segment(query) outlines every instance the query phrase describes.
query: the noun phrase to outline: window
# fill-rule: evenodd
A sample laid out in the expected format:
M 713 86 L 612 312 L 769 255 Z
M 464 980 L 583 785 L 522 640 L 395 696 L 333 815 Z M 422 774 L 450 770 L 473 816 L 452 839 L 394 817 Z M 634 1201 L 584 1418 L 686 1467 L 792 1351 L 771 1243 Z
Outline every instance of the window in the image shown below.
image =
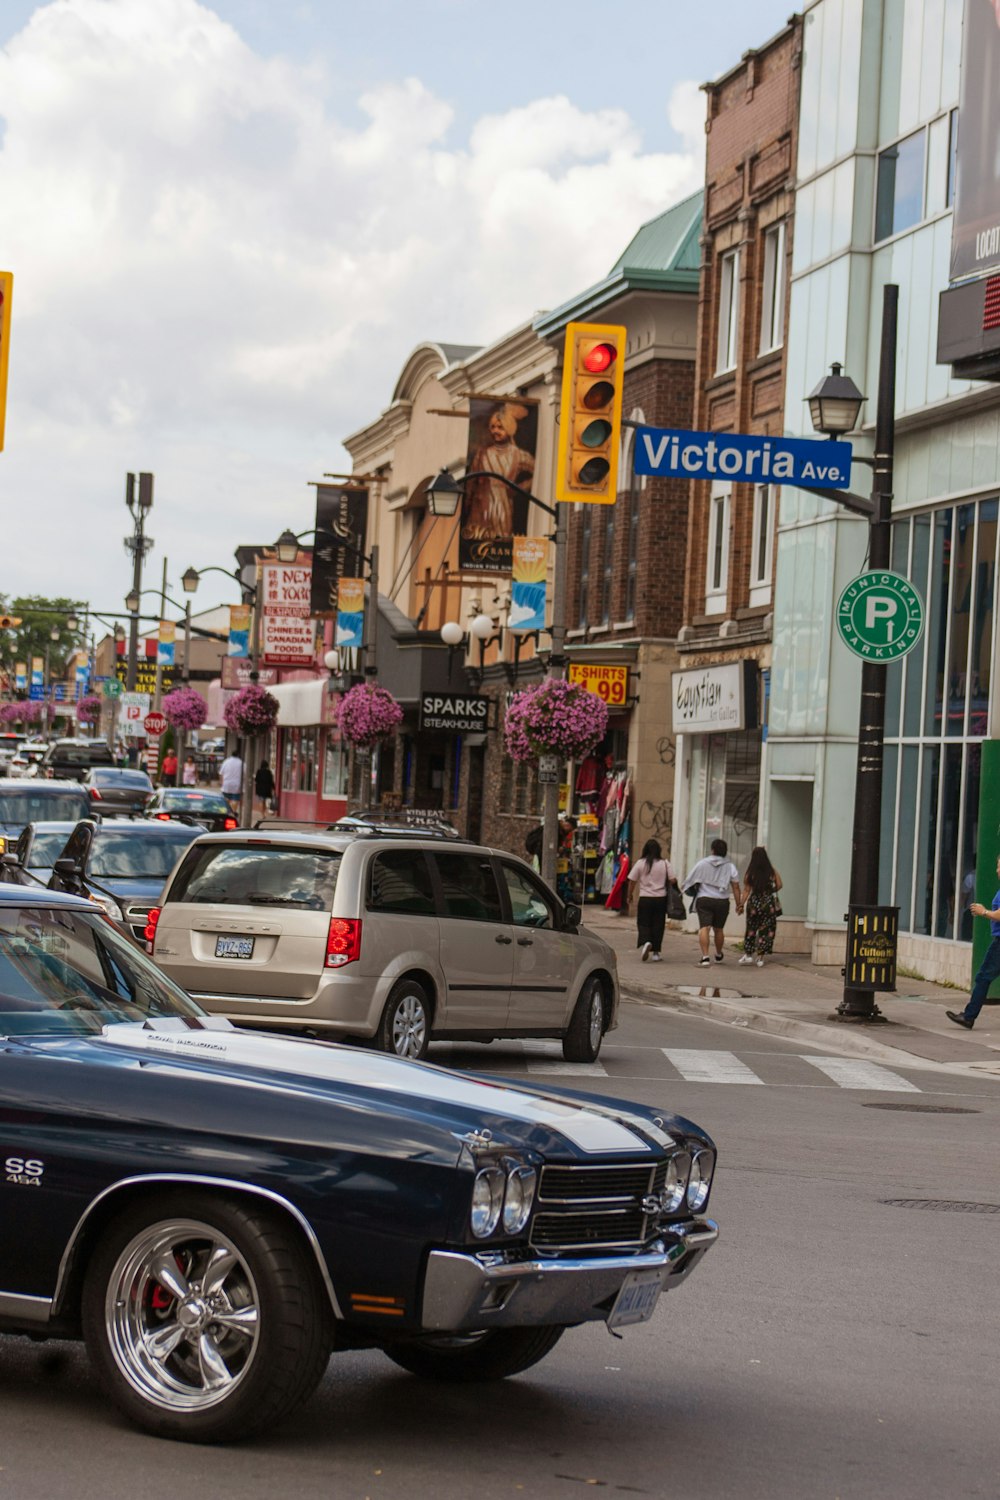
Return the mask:
M 954 109 L 949 113 L 949 122 L 948 170 L 946 192 L 946 206 L 953 207 L 957 174 L 958 150 L 958 110 Z
M 369 910 L 386 913 L 432 915 L 436 908 L 426 858 L 421 850 L 389 850 L 375 857 L 372 862 L 370 880 Z
M 550 899 L 541 886 L 524 871 L 504 863 L 502 870 L 512 909 L 512 918 L 514 925 L 553 929 L 556 925 L 554 910 Z
M 631 622 L 635 619 L 640 512 L 640 498 L 648 479 L 634 474 L 634 450 L 635 428 L 625 428 L 623 436 L 621 466 L 619 477 L 619 501 L 624 506 L 623 514 L 626 531 L 624 554 L 624 621 Z M 630 415 L 630 421 L 645 424 L 645 414 L 640 408 L 634 408 Z
M 733 251 L 721 256 L 719 278 L 720 287 L 718 335 L 716 368 L 719 373 L 733 369 L 737 363 L 739 298 L 738 278 L 739 272 L 739 251 Z
M 772 568 L 772 546 L 777 490 L 769 485 L 757 485 L 755 490 L 750 581 L 752 605 L 769 602 L 767 597 L 755 598 L 753 590 L 763 590 L 769 596 Z
M 617 504 L 605 507 L 604 518 L 600 623 L 607 626 L 611 621 L 613 586 Z
M 194 846 L 181 867 L 171 893 L 171 901 L 215 905 L 253 905 L 324 910 L 331 910 L 341 859 L 340 853 L 258 844 L 251 847 L 217 844 Z
M 585 629 L 589 623 L 589 594 L 591 542 L 592 538 L 593 506 L 586 502 L 582 508 L 582 514 L 580 528 L 580 564 L 579 589 L 578 628 Z
M 720 613 L 725 609 L 728 567 L 728 541 L 730 492 L 713 487 L 709 505 L 708 545 L 706 587 L 706 613 Z
M 472 854 L 435 852 L 434 856 L 440 876 L 444 901 L 444 915 L 448 917 L 500 923 L 504 921 L 499 892 L 491 863 L 487 858 Z
M 348 760 L 344 745 L 331 730 L 327 732 L 324 750 L 322 796 L 324 800 L 346 797 L 347 787 Z
M 763 354 L 780 347 L 783 341 L 785 264 L 785 225 L 783 221 L 766 230 L 764 238 L 761 323 L 759 353 Z

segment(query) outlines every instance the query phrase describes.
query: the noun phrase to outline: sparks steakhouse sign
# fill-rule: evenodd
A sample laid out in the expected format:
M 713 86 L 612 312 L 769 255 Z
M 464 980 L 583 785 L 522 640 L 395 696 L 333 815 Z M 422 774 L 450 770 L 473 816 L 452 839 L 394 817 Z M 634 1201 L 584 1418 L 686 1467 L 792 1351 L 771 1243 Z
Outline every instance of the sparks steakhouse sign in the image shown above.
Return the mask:
M 427 693 L 421 696 L 419 708 L 419 730 L 438 731 L 454 733 L 475 733 L 487 731 L 488 725 L 490 699 L 485 696 L 438 694 Z

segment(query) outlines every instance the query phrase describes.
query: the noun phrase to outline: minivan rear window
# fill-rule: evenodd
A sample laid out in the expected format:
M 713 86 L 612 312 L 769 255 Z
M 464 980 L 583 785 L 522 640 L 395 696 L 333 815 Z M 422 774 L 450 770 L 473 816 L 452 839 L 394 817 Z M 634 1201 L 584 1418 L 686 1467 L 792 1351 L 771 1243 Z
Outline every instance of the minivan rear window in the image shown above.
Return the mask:
M 318 911 L 331 910 L 341 859 L 340 852 L 280 846 L 203 845 L 192 848 L 179 871 L 168 897 L 170 902 L 298 908 Z

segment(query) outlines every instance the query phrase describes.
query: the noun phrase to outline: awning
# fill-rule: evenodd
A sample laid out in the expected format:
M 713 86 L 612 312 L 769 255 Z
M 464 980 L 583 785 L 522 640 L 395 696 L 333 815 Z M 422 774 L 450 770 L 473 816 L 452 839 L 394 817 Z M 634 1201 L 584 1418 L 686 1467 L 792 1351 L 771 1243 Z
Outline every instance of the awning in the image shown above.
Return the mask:
M 323 677 L 307 681 L 288 682 L 272 686 L 268 690 L 279 702 L 278 726 L 286 727 L 318 725 L 326 721 L 324 714 L 328 679 Z

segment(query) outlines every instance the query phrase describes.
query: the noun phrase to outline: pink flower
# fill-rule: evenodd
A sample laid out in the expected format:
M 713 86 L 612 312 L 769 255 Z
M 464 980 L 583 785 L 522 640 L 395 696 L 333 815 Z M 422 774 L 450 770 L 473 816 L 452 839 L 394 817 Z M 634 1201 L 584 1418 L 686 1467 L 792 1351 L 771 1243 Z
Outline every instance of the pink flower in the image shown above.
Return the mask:
M 505 747 L 512 759 L 519 761 L 531 760 L 542 754 L 554 754 L 566 759 L 582 759 L 603 739 L 607 729 L 608 707 L 600 697 L 577 685 L 556 679 L 547 679 L 542 683 L 514 695 L 507 710 L 504 728 Z
M 280 705 L 275 697 L 255 683 L 250 683 L 234 694 L 224 707 L 223 718 L 228 727 L 240 736 L 252 736 L 269 731 L 276 723 Z
M 96 695 L 87 695 L 80 700 L 76 707 L 76 717 L 79 722 L 89 724 L 96 723 L 100 717 L 102 705 L 102 699 Z
M 359 746 L 370 746 L 392 733 L 403 718 L 402 707 L 390 692 L 376 684 L 365 681 L 350 689 L 339 701 L 336 710 L 337 720 L 343 738 Z
M 188 687 L 179 687 L 166 694 L 162 702 L 162 710 L 169 723 L 176 728 L 184 730 L 194 730 L 199 728 L 206 722 L 208 711 L 206 700 L 195 690 Z

